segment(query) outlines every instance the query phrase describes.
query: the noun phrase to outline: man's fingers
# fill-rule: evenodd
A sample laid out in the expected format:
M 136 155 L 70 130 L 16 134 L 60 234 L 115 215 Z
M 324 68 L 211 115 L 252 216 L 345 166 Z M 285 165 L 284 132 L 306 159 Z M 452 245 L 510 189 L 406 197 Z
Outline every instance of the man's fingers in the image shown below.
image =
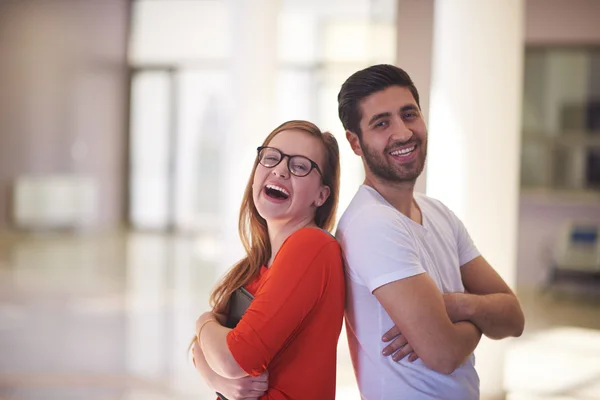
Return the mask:
M 397 350 L 401 348 L 407 344 L 407 342 L 404 336 L 400 335 L 384 348 L 382 354 L 385 356 L 392 354 Z
M 386 342 L 390 341 L 396 337 L 401 334 L 400 330 L 397 326 L 393 326 L 390 330 L 383 335 L 382 340 L 382 341 Z
M 408 354 L 413 353 L 413 350 L 409 343 L 407 344 L 403 347 L 392 356 L 392 359 L 397 362 L 399 361 L 408 355 Z
M 412 355 L 411 353 L 408 359 L 409 362 L 413 362 L 417 360 L 419 358 L 417 354 L 413 352 Z

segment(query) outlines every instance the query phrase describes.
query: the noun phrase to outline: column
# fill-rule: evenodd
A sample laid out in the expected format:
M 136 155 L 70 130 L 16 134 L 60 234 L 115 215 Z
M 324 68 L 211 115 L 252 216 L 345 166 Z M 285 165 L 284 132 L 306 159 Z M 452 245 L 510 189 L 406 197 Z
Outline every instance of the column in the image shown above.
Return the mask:
M 429 102 L 431 79 L 434 12 L 435 0 L 398 0 L 397 25 L 397 66 L 405 70 L 410 76 L 418 89 L 419 93 L 421 110 L 424 118 L 428 122 L 429 112 Z M 415 187 L 415 192 L 426 192 L 427 165 L 424 170 L 417 180 Z
M 433 60 L 430 111 L 428 169 L 426 187 L 428 195 L 440 199 L 462 219 L 480 251 L 510 285 L 514 285 L 516 268 L 517 220 L 519 187 L 520 133 L 522 91 L 523 17 L 523 0 L 490 0 L 484 1 L 460 0 L 437 0 L 435 6 Z M 504 352 L 508 341 L 492 342 L 484 338 L 476 351 L 477 361 L 476 366 L 481 378 L 482 398 L 503 398 Z
M 229 128 L 229 133 L 224 142 L 228 151 L 224 163 L 223 190 L 222 194 L 224 218 L 223 223 L 225 251 L 220 272 L 223 272 L 244 255 L 237 229 L 239 210 L 246 184 L 249 177 L 256 154 L 256 147 L 260 146 L 265 137 L 277 126 L 274 120 L 274 102 L 277 72 L 277 20 L 279 9 L 279 0 L 231 0 L 232 31 L 231 86 L 223 89 L 229 91 L 231 102 Z

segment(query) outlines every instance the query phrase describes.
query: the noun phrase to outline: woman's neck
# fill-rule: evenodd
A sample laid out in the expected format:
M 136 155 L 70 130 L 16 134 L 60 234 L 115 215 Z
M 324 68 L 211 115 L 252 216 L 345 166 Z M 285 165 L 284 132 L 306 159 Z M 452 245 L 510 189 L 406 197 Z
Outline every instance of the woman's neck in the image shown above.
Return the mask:
M 271 246 L 271 256 L 267 266 L 270 267 L 282 245 L 288 237 L 298 230 L 307 227 L 316 227 L 314 220 L 314 216 L 310 216 L 299 220 L 283 222 L 284 223 L 276 222 L 267 222 L 268 228 L 269 238 Z

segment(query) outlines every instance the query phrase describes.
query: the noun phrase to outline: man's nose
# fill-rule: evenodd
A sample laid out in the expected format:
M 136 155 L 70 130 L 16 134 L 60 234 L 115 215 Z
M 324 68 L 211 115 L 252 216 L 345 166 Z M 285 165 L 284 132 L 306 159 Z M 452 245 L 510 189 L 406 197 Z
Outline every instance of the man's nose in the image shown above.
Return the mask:
M 395 141 L 405 142 L 409 140 L 413 135 L 413 133 L 400 118 L 394 125 L 394 129 L 393 133 L 392 138 Z

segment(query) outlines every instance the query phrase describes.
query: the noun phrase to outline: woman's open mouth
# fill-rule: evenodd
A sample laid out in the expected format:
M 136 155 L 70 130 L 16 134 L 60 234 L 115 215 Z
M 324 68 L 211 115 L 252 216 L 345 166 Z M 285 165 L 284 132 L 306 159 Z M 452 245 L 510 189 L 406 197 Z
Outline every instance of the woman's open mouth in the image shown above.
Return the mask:
M 281 201 L 287 200 L 290 196 L 290 193 L 284 188 L 278 185 L 274 184 L 267 184 L 264 190 L 265 194 L 268 198 L 276 200 Z

